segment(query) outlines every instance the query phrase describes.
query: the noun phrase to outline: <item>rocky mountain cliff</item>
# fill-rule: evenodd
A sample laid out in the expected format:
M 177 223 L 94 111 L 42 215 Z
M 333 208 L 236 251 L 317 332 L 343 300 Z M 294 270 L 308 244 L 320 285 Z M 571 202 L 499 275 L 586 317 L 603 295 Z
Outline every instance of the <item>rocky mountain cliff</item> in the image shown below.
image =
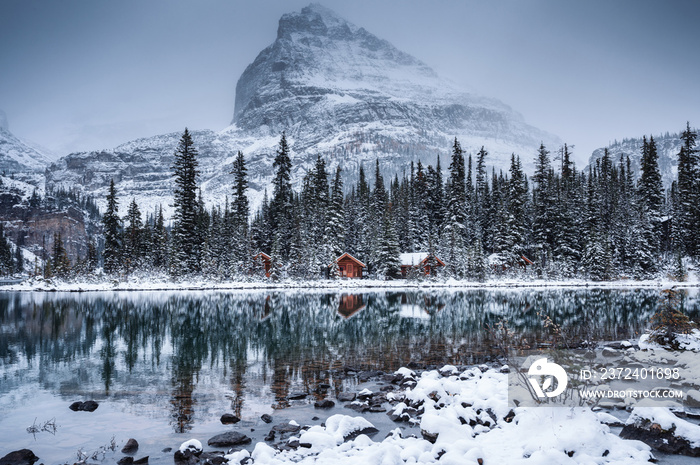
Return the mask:
M 331 170 L 340 165 L 345 171 L 346 186 L 353 181 L 362 162 L 369 170 L 377 157 L 386 178 L 407 169 L 411 160 L 433 164 L 438 153 L 448 154 L 454 137 L 458 137 L 466 151 L 474 153 L 483 145 L 490 151 L 489 164 L 507 169 L 511 152 L 520 154 L 527 168 L 541 141 L 554 150 L 559 143 L 557 138 L 527 124 L 520 115 L 501 102 L 471 94 L 441 78 L 425 64 L 365 30 L 346 21 L 321 5 L 310 5 L 298 13 L 286 14 L 280 19 L 276 41 L 259 54 L 237 82 L 233 124 L 221 132 L 194 131 L 194 140 L 200 153 L 201 185 L 208 202 L 221 203 L 232 185 L 231 167 L 236 151 L 243 150 L 248 164 L 253 205 L 258 202 L 271 177 L 274 152 L 282 131 L 286 131 L 292 152 L 293 181 L 298 184 L 317 156 L 322 156 Z M 109 150 L 72 154 L 47 168 L 47 183 L 57 186 L 79 185 L 99 199 L 104 197 L 110 178 L 115 178 L 120 196 L 133 197 L 151 207 L 160 202 L 167 208 L 171 197 L 170 166 L 180 132 L 131 142 Z M 449 165 L 448 158 L 443 158 L 444 167 Z
M 11 133 L 5 113 L 0 110 L 0 173 L 21 173 L 43 171 L 46 166 L 50 163 L 50 158 L 40 149 L 32 144 L 22 140 Z

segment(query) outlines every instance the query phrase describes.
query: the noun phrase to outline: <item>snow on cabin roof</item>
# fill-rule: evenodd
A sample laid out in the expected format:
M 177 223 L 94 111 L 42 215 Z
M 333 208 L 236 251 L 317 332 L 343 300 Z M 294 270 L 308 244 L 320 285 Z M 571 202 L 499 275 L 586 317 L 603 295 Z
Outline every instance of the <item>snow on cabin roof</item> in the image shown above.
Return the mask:
M 428 252 L 419 252 L 417 253 L 401 253 L 399 257 L 400 265 L 403 266 L 416 266 L 421 264 L 428 256 Z

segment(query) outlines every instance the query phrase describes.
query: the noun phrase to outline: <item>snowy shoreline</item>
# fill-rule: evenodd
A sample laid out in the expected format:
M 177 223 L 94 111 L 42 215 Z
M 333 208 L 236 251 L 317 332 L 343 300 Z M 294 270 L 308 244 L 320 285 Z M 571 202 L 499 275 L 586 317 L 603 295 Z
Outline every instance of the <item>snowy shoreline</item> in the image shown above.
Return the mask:
M 310 280 L 302 281 L 286 280 L 273 283 L 262 281 L 249 281 L 213 282 L 205 280 L 194 280 L 178 282 L 162 278 L 149 281 L 138 277 L 125 281 L 66 282 L 55 280 L 31 279 L 21 283 L 0 286 L 0 292 L 28 291 L 33 292 L 80 292 L 103 291 L 181 291 L 204 290 L 260 290 L 281 291 L 293 289 L 352 291 L 439 289 L 489 289 L 586 288 L 632 289 L 643 288 L 649 289 L 676 288 L 700 288 L 700 281 L 680 282 L 660 279 L 654 280 L 595 281 L 577 280 L 550 281 L 542 279 L 528 281 L 522 280 L 493 280 L 484 282 L 464 281 L 451 279 L 443 281 L 417 281 L 397 280 L 393 281 L 371 280 Z

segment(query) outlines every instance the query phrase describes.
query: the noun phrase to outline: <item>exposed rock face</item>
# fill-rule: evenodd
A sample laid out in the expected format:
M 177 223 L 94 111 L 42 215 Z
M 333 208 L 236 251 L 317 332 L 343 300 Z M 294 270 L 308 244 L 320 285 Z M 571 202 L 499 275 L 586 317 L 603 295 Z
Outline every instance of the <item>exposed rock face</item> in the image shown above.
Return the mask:
M 35 172 L 44 170 L 50 163 L 50 158 L 36 147 L 20 139 L 10 132 L 5 114 L 0 111 L 0 173 L 4 172 L 8 174 L 13 173 L 30 171 Z
M 346 21 L 322 6 L 312 5 L 298 13 L 286 14 L 280 19 L 277 37 L 246 69 L 237 83 L 233 125 L 221 132 L 193 131 L 193 137 L 200 154 L 201 185 L 207 201 L 220 203 L 229 192 L 233 181 L 230 171 L 236 152 L 242 150 L 247 160 L 253 207 L 259 201 L 271 178 L 275 150 L 282 131 L 287 132 L 294 169 L 293 180 L 298 185 L 319 154 L 324 158 L 331 172 L 339 165 L 344 169 L 346 183 L 354 182 L 360 163 L 368 167 L 378 157 L 386 178 L 403 171 L 412 159 L 434 164 L 437 152 L 447 154 L 456 135 L 465 149 L 474 152 L 484 145 L 491 152 L 487 163 L 507 169 L 511 153 L 520 153 L 527 167 L 541 141 L 555 149 L 557 138 L 526 124 L 521 116 L 501 102 L 471 94 L 441 78 L 425 64 L 365 30 Z M 170 167 L 180 133 L 133 141 L 111 150 L 71 154 L 47 169 L 47 184 L 52 185 L 80 185 L 98 199 L 104 199 L 110 178 L 114 178 L 120 196 L 135 197 L 146 212 L 159 203 L 168 206 L 172 188 Z

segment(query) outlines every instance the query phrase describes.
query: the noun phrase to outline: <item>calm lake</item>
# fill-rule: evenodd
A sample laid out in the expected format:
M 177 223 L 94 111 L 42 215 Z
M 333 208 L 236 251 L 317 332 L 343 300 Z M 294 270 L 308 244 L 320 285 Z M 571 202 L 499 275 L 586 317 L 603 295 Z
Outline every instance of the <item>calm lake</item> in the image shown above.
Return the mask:
M 655 311 L 659 293 L 656 289 L 578 289 L 379 291 L 352 293 L 321 291 L 251 291 L 43 293 L 0 293 L 0 456 L 17 449 L 31 448 L 45 464 L 74 463 L 78 449 L 91 453 L 114 437 L 120 448 L 130 436 L 142 443 L 136 458 L 151 454 L 151 463 L 173 463 L 161 451 L 193 437 L 203 440 L 226 429 L 218 420 L 223 413 L 233 413 L 243 419 L 237 426 L 255 439 L 270 429 L 258 419 L 264 412 L 273 415 L 275 421 L 310 421 L 314 415 L 313 402 L 352 388 L 359 380 L 355 374 L 368 370 L 392 371 L 412 363 L 420 366 L 465 365 L 493 360 L 498 351 L 487 327 L 506 320 L 517 347 L 530 348 L 551 345 L 557 335 L 543 323 L 547 317 L 562 329 L 567 342 L 637 338 Z M 70 403 L 91 399 L 101 403 L 95 412 L 71 412 Z M 696 319 L 700 311 L 696 297 L 684 296 L 684 310 Z M 54 420 L 56 431 L 26 432 L 28 427 Z M 105 463 L 114 463 L 123 454 L 107 452 Z M 290 400 L 294 393 L 309 393 L 305 400 Z M 355 413 L 336 406 L 337 413 Z M 384 414 L 377 414 L 376 421 L 387 421 Z

